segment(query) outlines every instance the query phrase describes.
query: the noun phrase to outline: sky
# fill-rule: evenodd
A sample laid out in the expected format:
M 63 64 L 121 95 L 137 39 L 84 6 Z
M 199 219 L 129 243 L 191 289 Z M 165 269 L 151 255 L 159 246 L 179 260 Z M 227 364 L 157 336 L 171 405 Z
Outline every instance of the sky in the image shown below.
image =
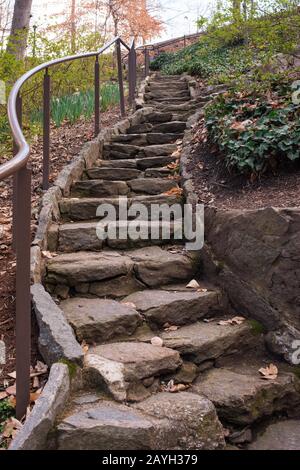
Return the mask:
M 160 4 L 160 17 L 164 25 L 164 30 L 156 40 L 163 40 L 181 36 L 197 32 L 196 20 L 199 15 L 207 15 L 209 11 L 209 6 L 212 0 L 157 0 L 157 3 Z M 48 15 L 61 11 L 62 7 L 65 2 L 58 0 L 43 1 L 39 0 L 33 0 L 32 19 L 31 24 L 45 24 Z
M 210 0 L 160 0 L 160 2 L 162 9 L 161 17 L 164 23 L 165 30 L 161 35 L 160 40 L 168 39 L 197 32 L 196 22 L 198 17 L 202 15 L 207 15 L 209 11 Z

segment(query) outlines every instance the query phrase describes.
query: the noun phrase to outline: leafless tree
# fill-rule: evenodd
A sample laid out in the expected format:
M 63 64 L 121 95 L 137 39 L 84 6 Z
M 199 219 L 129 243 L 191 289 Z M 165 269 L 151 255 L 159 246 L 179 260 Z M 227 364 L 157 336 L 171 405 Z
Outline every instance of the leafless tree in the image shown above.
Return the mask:
M 32 0 L 15 0 L 12 22 L 11 30 L 10 35 L 8 40 L 7 51 L 12 54 L 13 54 L 20 60 L 24 59 L 27 43 L 28 33 L 31 14 Z

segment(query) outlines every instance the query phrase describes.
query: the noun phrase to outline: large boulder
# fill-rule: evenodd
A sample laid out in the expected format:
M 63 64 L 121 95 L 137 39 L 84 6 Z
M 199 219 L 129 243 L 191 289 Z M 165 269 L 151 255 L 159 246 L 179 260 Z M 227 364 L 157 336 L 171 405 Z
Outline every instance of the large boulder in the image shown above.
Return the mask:
M 293 363 L 294 347 L 294 341 L 300 339 L 300 209 L 278 209 L 269 207 L 264 209 L 252 210 L 225 210 L 209 208 L 205 212 L 207 249 L 203 253 L 203 259 L 207 272 L 214 272 L 211 268 L 213 263 L 215 268 L 214 276 L 225 289 L 235 307 L 240 311 L 259 321 L 270 331 L 277 331 L 276 335 L 271 335 L 268 343 L 271 349 L 277 353 L 284 355 L 285 359 Z

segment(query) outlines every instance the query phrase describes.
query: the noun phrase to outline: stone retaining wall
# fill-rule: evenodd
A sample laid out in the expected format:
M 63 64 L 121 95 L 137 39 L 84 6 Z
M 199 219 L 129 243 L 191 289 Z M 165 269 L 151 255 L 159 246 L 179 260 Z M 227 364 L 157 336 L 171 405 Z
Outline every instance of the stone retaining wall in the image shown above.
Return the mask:
M 212 207 L 205 207 L 205 246 L 200 255 L 204 270 L 204 275 L 213 282 L 219 284 L 227 293 L 233 305 L 241 315 L 246 315 L 259 321 L 268 331 L 266 338 L 269 349 L 294 364 L 297 358 L 295 341 L 300 340 L 300 208 L 288 208 L 278 209 L 271 207 L 254 210 L 225 210 Z M 187 171 L 192 135 L 192 125 L 200 118 L 201 110 L 190 118 L 184 140 L 184 146 L 181 158 L 181 172 L 186 199 L 192 204 L 198 201 L 194 190 L 193 175 Z

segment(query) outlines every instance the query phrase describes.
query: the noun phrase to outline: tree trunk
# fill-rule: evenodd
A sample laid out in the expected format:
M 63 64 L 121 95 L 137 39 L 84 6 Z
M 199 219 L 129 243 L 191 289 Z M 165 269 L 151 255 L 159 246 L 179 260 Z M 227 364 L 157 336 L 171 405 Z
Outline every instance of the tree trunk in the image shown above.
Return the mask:
M 29 26 L 31 16 L 31 12 L 32 0 L 15 0 L 12 24 L 9 40 L 8 39 L 7 51 L 15 56 L 17 59 L 22 60 L 24 59 L 26 50 Z
M 72 0 L 71 5 L 71 13 L 70 17 L 71 25 L 71 52 L 74 54 L 76 51 L 76 0 Z

